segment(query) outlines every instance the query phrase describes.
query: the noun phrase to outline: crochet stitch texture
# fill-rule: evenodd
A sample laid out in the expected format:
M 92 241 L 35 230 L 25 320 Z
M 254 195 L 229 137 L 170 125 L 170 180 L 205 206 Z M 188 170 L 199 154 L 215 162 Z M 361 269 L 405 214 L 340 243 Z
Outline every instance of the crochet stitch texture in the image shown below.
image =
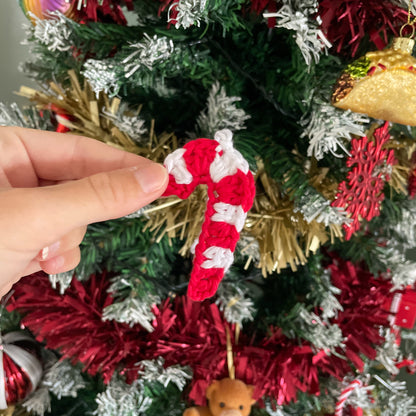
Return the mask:
M 190 142 L 166 157 L 164 164 L 169 173 L 169 184 L 163 196 L 175 195 L 183 199 L 187 199 L 199 184 L 207 184 L 208 199 L 203 225 L 196 245 L 192 271 L 188 288 L 188 296 L 194 300 L 201 301 L 214 295 L 222 278 L 233 262 L 233 255 L 240 233 L 243 228 L 247 214 L 253 203 L 255 194 L 255 186 L 254 179 L 247 162 L 240 153 L 233 147 L 231 130 L 225 129 L 215 133 L 215 140 L 202 138 Z

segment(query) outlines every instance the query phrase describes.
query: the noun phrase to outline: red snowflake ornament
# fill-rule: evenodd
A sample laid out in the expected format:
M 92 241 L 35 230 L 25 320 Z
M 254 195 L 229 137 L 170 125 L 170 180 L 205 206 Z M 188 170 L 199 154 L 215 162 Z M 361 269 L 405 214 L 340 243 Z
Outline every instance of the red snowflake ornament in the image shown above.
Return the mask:
M 348 182 L 344 181 L 339 184 L 337 195 L 331 205 L 335 207 L 343 207 L 350 215 L 351 222 L 343 226 L 346 233 L 345 237 L 348 241 L 353 234 L 360 229 L 361 220 L 369 221 L 376 216 L 380 215 L 380 209 L 381 203 L 384 199 L 383 189 L 385 182 L 390 179 L 389 171 L 392 165 L 396 163 L 393 150 L 389 150 L 383 149 L 383 145 L 390 139 L 387 121 L 383 126 L 376 129 L 373 135 L 374 140 L 369 140 L 367 136 L 357 139 L 351 140 L 352 148 L 346 164 L 348 167 L 352 168 L 347 175 Z

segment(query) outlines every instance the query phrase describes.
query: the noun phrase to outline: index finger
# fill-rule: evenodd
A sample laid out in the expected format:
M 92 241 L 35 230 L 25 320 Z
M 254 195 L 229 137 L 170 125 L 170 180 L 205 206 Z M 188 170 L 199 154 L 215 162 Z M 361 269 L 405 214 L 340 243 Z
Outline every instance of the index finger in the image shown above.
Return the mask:
M 97 140 L 75 135 L 13 127 L 0 127 L 1 140 L 8 140 L 17 144 L 22 144 L 33 168 L 38 178 L 55 181 L 79 179 L 101 172 L 131 167 L 142 164 L 145 158 L 137 155 L 114 148 Z

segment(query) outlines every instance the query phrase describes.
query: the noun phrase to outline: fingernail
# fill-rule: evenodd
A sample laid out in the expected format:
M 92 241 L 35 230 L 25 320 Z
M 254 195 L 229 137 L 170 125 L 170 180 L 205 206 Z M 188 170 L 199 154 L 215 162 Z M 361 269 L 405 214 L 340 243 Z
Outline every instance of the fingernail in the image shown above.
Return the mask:
M 161 188 L 165 183 L 167 175 L 167 170 L 161 165 L 153 162 L 140 167 L 133 168 L 135 177 L 144 193 L 151 193 L 155 192 Z
M 40 259 L 45 261 L 48 256 L 49 251 L 49 247 L 47 246 L 45 247 L 41 250 Z
M 58 251 L 60 244 L 60 242 L 58 241 L 49 246 L 44 247 L 41 251 L 40 256 L 40 260 L 43 261 L 44 261 L 49 258 L 53 257 L 54 254 Z

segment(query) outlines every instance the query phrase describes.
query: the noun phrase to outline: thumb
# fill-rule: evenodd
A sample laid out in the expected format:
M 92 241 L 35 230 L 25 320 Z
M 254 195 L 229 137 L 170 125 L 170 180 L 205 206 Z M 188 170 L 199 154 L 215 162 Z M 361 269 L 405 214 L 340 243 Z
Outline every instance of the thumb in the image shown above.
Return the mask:
M 4 197 L 9 205 L 10 212 L 18 211 L 18 219 L 17 223 L 10 222 L 10 214 L 7 219 L 7 228 L 14 227 L 11 231 L 17 238 L 25 236 L 26 239 L 32 240 L 33 246 L 41 246 L 48 245 L 75 228 L 92 223 L 121 217 L 135 211 L 156 199 L 164 192 L 168 181 L 168 176 L 164 166 L 145 160 L 141 165 L 136 167 L 100 173 L 81 179 L 57 185 L 37 188 L 17 188 L 7 191 L 8 195 Z M 0 203 L 0 223 L 6 212 L 1 210 Z

